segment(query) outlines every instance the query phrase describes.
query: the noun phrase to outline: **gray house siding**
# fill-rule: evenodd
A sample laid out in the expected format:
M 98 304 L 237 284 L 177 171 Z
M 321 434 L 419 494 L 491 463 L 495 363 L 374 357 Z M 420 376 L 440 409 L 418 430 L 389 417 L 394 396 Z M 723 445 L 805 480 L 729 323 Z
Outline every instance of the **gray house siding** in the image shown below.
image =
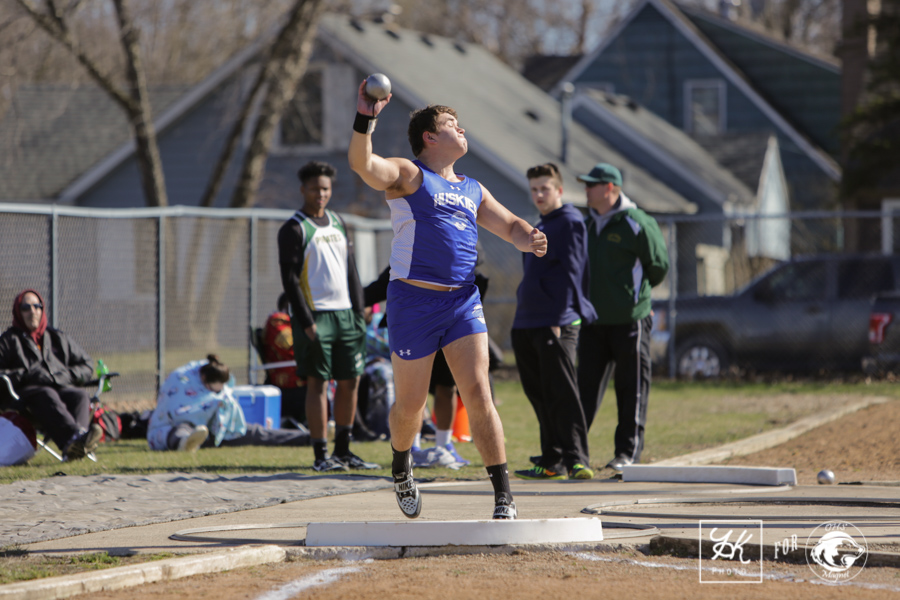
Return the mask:
M 237 107 L 236 80 L 232 80 L 229 85 L 217 91 L 164 131 L 158 132 L 158 142 L 168 197 L 170 205 L 198 206 L 218 158 L 233 121 L 229 117 Z M 140 207 L 146 205 L 135 156 L 132 154 L 109 174 L 79 197 L 77 203 L 83 206 L 104 208 Z M 237 175 L 237 159 L 235 159 L 214 206 L 220 207 L 227 206 Z
M 774 42 L 752 39 L 746 35 L 739 35 L 713 18 L 690 11 L 684 11 L 701 32 L 726 54 L 730 60 L 750 79 L 756 89 L 781 113 L 815 143 L 833 155 L 838 154 L 840 142 L 837 129 L 840 119 L 840 68 L 826 63 L 817 64 L 776 47 Z
M 648 3 L 592 63 L 573 81 L 577 85 L 589 86 L 600 83 L 612 83 L 616 92 L 636 99 L 639 103 L 679 128 L 685 128 L 684 85 L 687 80 L 719 79 L 726 83 L 725 130 L 738 132 L 777 131 L 785 172 L 789 183 L 793 208 L 802 210 L 827 207 L 833 202 L 834 186 L 827 174 L 805 153 L 748 97 L 726 79 L 725 75 L 667 20 L 652 3 Z

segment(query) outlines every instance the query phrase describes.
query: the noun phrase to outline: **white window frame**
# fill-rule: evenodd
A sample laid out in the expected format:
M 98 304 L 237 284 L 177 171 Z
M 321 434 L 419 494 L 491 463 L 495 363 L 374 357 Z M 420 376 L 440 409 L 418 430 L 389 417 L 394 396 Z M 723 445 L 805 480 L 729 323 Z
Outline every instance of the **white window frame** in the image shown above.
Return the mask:
M 319 152 L 325 150 L 325 143 L 328 138 L 328 120 L 326 115 L 327 107 L 327 102 L 325 98 L 325 72 L 327 67 L 324 65 L 314 65 L 310 64 L 306 69 L 306 73 L 319 72 L 322 83 L 321 87 L 323 120 L 322 125 L 322 142 L 317 144 L 286 145 L 282 140 L 282 123 L 280 119 L 275 129 L 272 148 L 273 154 L 284 155 L 300 155 Z
M 357 75 L 351 66 L 338 63 L 310 63 L 306 71 L 320 71 L 322 75 L 322 141 L 318 144 L 287 145 L 282 142 L 280 120 L 274 134 L 271 154 L 279 156 L 301 156 L 345 149 L 349 139 L 345 131 L 350 131 L 355 114 L 356 92 L 353 86 Z
M 890 256 L 893 252 L 894 240 L 893 221 L 895 217 L 900 218 L 900 199 L 884 199 L 882 202 L 882 253 Z
M 718 92 L 719 108 L 718 133 L 724 133 L 726 130 L 727 118 L 726 120 L 727 108 L 727 87 L 725 81 L 721 79 L 689 79 L 684 82 L 683 87 L 683 128 L 686 133 L 693 134 L 692 97 L 694 90 L 704 88 L 715 88 Z

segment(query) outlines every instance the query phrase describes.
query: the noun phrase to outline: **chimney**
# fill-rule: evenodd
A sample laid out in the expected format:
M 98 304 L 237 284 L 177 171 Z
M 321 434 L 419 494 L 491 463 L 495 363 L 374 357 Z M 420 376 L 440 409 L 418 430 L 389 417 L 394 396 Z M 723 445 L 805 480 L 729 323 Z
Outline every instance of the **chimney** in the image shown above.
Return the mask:
M 561 140 L 560 159 L 564 166 L 567 162 L 568 145 L 572 114 L 572 97 L 574 96 L 575 86 L 570 82 L 564 82 L 561 87 Z

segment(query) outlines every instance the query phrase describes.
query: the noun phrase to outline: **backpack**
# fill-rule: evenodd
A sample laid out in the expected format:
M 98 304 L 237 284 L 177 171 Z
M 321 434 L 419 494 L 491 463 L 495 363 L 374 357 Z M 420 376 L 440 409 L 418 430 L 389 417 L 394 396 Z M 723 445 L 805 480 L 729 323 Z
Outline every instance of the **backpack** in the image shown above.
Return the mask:
M 147 437 L 149 420 L 152 414 L 152 410 L 125 412 L 120 414 L 122 426 L 122 430 L 121 439 L 142 439 Z
M 122 435 L 122 422 L 120 416 L 114 411 L 105 407 L 101 406 L 94 410 L 92 417 L 92 423 L 98 424 L 104 432 L 100 442 L 107 441 L 118 441 Z
M 395 391 L 393 383 L 393 373 L 391 363 L 384 359 L 375 359 L 367 365 L 360 383 L 361 389 L 364 384 L 366 388 L 364 394 L 365 400 L 362 406 L 358 408 L 358 413 L 362 412 L 363 419 L 367 427 L 377 435 L 390 436 L 388 416 L 395 399 Z

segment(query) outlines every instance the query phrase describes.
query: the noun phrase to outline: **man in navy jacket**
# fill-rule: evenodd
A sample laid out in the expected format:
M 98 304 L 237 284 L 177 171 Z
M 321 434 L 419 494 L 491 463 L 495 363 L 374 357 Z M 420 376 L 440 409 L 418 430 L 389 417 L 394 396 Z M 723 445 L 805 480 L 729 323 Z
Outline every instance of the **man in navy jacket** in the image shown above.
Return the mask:
M 587 261 L 587 236 L 582 214 L 573 205 L 562 205 L 562 178 L 556 165 L 548 163 L 530 168 L 527 172 L 532 198 L 542 216 L 535 227 L 545 233 L 549 242 L 547 255 L 539 261 L 529 254 L 523 255 L 524 275 L 517 292 L 517 308 L 512 330 L 512 343 L 523 388 L 537 415 L 542 453 L 532 468 L 514 472 L 518 478 L 534 480 L 557 479 L 589 479 L 594 476 L 589 463 L 586 421 L 579 395 L 575 361 L 581 323 L 590 323 L 597 318 L 590 300 Z

